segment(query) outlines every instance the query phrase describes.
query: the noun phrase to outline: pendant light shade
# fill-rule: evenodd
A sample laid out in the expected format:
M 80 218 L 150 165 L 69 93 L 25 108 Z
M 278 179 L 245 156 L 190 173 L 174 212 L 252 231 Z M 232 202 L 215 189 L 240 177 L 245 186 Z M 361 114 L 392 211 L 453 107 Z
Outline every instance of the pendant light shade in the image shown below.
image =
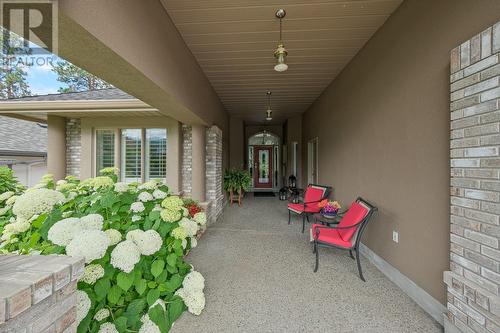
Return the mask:
M 272 116 L 271 101 L 270 102 L 272 92 L 270 91 L 267 92 L 268 100 L 268 107 L 266 111 L 266 119 L 267 121 L 271 121 L 272 120 Z
M 283 72 L 287 70 L 288 69 L 288 65 L 286 63 L 286 58 L 288 54 L 286 50 L 282 41 L 282 19 L 285 17 L 286 13 L 284 9 L 280 9 L 276 12 L 275 16 L 280 19 L 280 37 L 279 42 L 277 48 L 274 53 L 274 57 L 276 58 L 277 62 L 278 63 L 274 66 L 274 70 L 278 72 Z

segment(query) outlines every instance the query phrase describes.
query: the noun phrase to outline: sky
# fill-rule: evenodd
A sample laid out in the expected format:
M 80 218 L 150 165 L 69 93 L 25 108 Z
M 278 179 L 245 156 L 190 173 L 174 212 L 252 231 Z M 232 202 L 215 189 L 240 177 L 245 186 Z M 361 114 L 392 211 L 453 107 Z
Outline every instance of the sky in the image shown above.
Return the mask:
M 36 65 L 30 66 L 26 68 L 27 76 L 27 80 L 32 95 L 41 95 L 57 93 L 60 87 L 65 87 L 66 85 L 62 83 L 57 81 L 57 75 L 51 71 L 51 66 L 47 63 L 43 65 Z M 61 60 L 54 56 L 54 60 Z

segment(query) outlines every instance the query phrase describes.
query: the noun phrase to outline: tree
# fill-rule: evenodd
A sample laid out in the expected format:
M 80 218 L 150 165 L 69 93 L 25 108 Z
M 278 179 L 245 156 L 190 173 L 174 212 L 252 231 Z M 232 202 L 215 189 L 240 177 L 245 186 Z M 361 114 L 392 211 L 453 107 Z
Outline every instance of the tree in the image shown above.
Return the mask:
M 15 34 L 11 33 L 0 27 L 0 40 L 3 46 L 0 73 L 0 99 L 17 98 L 30 95 L 31 93 L 27 79 L 27 73 L 25 69 L 30 65 L 22 61 L 19 61 L 18 58 L 14 52 L 12 45 L 23 45 L 23 40 Z M 4 33 L 10 33 L 10 37 L 11 41 L 10 45 L 4 45 Z M 30 53 L 27 48 L 24 52 L 26 55 Z M 19 48 L 15 51 L 19 52 Z
M 61 87 L 57 90 L 62 93 L 71 92 L 75 92 L 92 90 L 110 88 L 113 86 L 82 69 L 66 61 L 58 61 L 54 64 L 52 64 L 52 71 L 56 73 L 58 77 L 57 80 L 67 85 L 67 87 Z

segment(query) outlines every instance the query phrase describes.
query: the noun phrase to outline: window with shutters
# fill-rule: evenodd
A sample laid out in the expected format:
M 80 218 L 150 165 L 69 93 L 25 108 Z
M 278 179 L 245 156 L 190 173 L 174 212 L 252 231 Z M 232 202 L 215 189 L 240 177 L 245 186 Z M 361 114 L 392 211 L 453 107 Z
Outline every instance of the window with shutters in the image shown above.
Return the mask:
M 145 180 L 147 181 L 151 179 L 158 179 L 165 180 L 166 176 L 166 154 L 167 136 L 166 129 L 146 129 L 145 162 Z
M 113 167 L 115 163 L 114 164 L 115 142 L 115 131 L 108 129 L 103 129 L 99 130 L 96 130 L 96 170 L 98 171 L 104 168 L 109 167 Z
M 125 182 L 142 182 L 142 129 L 122 129 L 121 134 L 121 164 L 120 168 L 121 172 L 121 180 Z

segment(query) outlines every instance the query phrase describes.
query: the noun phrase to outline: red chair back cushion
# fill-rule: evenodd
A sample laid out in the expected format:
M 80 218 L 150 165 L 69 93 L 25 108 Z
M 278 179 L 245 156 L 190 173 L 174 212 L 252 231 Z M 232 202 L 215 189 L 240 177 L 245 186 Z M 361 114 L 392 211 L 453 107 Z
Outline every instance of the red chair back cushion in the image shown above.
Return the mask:
M 344 215 L 342 219 L 338 225 L 340 227 L 346 227 L 355 225 L 362 221 L 365 216 L 366 216 L 368 212 L 367 208 L 356 202 L 355 201 Z M 350 241 L 353 236 L 361 225 L 353 228 L 343 229 L 338 229 L 339 233 L 341 237 L 344 241 Z
M 323 197 L 325 193 L 326 189 L 321 187 L 317 187 L 312 185 L 309 185 L 304 195 L 304 201 L 305 203 L 317 201 L 320 201 Z

